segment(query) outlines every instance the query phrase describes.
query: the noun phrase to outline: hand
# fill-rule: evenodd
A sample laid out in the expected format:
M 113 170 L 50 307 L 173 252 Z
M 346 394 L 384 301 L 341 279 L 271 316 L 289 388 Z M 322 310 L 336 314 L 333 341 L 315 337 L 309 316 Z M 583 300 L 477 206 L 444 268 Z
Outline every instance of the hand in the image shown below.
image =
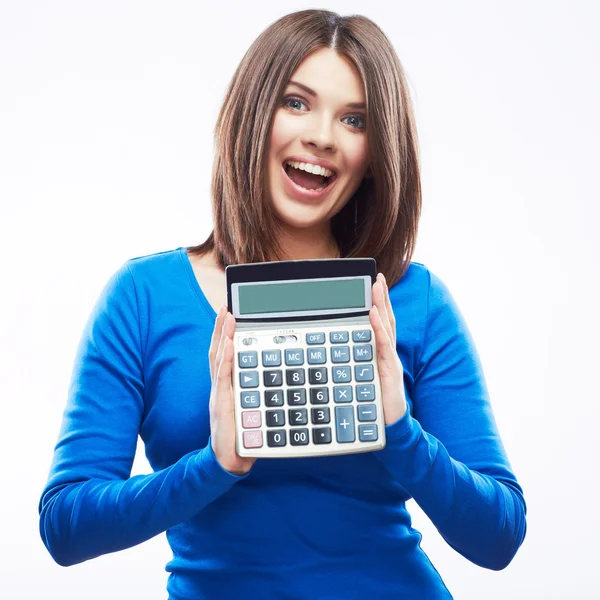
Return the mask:
M 211 443 L 213 451 L 220 465 L 226 470 L 237 475 L 247 474 L 257 458 L 240 457 L 236 451 L 234 400 L 232 378 L 234 354 L 232 341 L 235 330 L 235 318 L 229 313 L 224 305 L 220 310 L 216 321 L 209 351 L 210 373 L 212 382 L 209 406 L 210 418 Z
M 377 350 L 377 362 L 381 385 L 381 391 L 385 425 L 390 425 L 394 423 L 404 415 L 407 409 L 403 377 L 403 367 L 396 350 L 396 323 L 388 293 L 388 289 L 383 275 L 379 273 L 372 289 L 373 307 L 369 314 L 371 324 L 374 330 Z

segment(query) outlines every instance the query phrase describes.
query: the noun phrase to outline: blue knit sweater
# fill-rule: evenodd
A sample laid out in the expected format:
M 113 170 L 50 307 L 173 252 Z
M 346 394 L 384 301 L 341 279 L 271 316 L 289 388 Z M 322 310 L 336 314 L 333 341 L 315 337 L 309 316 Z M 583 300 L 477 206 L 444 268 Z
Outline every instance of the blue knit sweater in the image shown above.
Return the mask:
M 210 388 L 208 352 L 216 315 L 196 280 L 184 247 L 128 260 L 109 279 L 91 313 L 77 349 L 64 417 L 48 480 L 40 499 L 40 533 L 55 562 L 67 566 L 136 545 L 165 531 L 174 556 L 166 566 L 170 600 L 229 599 L 248 593 L 259 599 L 452 598 L 445 585 L 420 546 L 421 534 L 413 528 L 404 503 L 412 496 L 451 547 L 476 565 L 495 570 L 506 568 L 524 539 L 526 527 L 524 498 L 499 437 L 477 352 L 466 324 L 445 284 L 422 264 L 414 262 L 389 292 L 397 323 L 397 349 L 403 366 L 409 412 L 386 428 L 387 446 L 381 451 L 331 457 L 257 460 L 249 474 L 239 477 L 222 469 L 211 450 L 208 407 Z M 138 435 L 142 437 L 153 474 L 130 476 Z

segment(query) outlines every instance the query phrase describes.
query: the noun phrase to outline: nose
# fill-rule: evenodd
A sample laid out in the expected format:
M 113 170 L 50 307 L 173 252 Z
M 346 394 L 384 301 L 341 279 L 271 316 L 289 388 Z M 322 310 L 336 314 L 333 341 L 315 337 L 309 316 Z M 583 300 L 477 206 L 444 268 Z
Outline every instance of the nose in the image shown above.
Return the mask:
M 336 148 L 334 137 L 334 132 L 332 122 L 325 114 L 323 116 L 312 119 L 305 132 L 303 141 L 305 145 L 321 150 L 328 150 L 332 151 Z

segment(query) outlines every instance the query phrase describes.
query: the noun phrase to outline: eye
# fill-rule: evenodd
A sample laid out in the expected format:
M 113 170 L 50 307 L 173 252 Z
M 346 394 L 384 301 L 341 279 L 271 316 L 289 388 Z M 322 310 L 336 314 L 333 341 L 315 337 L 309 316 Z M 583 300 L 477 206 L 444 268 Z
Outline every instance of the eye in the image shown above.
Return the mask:
M 282 104 L 291 108 L 293 108 L 287 103 L 294 102 L 301 104 L 305 104 L 304 103 L 300 98 L 293 96 L 289 96 L 285 98 L 284 99 L 282 103 Z
M 365 127 L 365 117 L 362 115 L 351 115 L 353 116 L 345 117 L 345 119 L 350 119 L 361 120 L 362 124 L 361 126 L 354 127 L 357 129 L 364 129 Z
M 301 110 L 291 106 L 291 103 L 296 103 L 301 105 L 305 105 L 304 101 L 298 97 L 294 96 L 285 96 L 282 102 L 282 106 L 285 106 L 294 110 Z M 350 125 L 355 129 L 360 130 L 365 130 L 365 116 L 361 114 L 356 115 L 352 115 L 344 118 L 344 119 L 354 119 L 359 121 L 363 124 L 359 126 L 354 125 Z

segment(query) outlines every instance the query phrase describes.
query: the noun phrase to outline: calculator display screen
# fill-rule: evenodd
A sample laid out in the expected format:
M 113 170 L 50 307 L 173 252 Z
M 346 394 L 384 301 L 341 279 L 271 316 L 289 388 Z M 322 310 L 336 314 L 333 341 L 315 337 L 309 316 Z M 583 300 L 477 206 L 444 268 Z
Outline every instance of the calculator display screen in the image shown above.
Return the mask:
M 371 303 L 370 292 L 370 277 L 366 276 L 356 277 L 258 282 L 234 284 L 236 288 L 237 304 L 240 316 L 271 316 L 275 314 L 283 316 L 301 313 L 317 314 L 350 312 L 368 309 L 367 300 Z

